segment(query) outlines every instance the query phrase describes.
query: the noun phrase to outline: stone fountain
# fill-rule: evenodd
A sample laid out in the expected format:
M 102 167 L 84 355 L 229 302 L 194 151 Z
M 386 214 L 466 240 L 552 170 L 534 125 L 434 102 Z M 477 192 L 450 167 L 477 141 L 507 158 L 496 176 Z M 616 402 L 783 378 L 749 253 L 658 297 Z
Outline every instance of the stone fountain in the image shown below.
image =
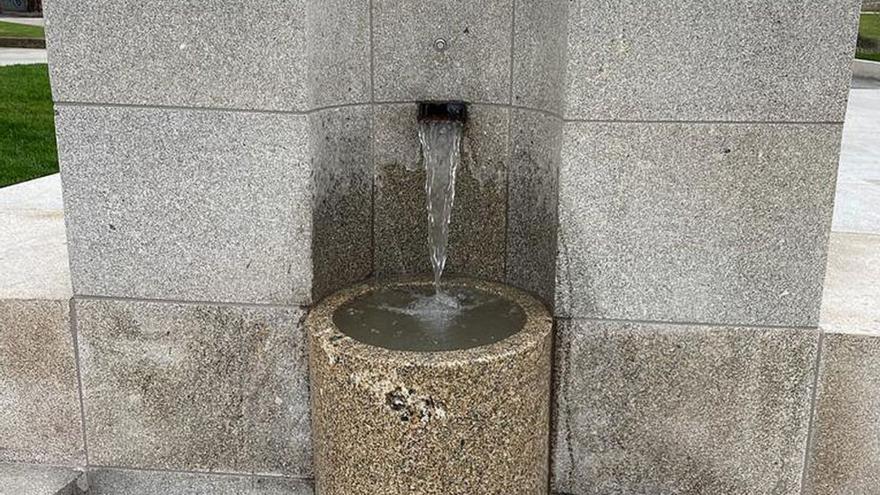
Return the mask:
M 182 2 L 178 0 L 54 0 L 44 4 L 63 200 L 71 288 L 22 299 L 20 287 L 0 302 L 0 461 L 86 471 L 91 494 L 211 493 L 266 494 L 353 493 L 538 494 L 675 493 L 687 494 L 834 493 L 836 467 L 870 469 L 816 452 L 859 451 L 861 459 L 877 459 L 875 444 L 835 448 L 836 435 L 813 410 L 822 392 L 827 369 L 819 316 L 840 139 L 856 33 L 859 0 L 624 1 L 576 0 L 298 0 Z M 388 341 L 406 342 L 381 325 L 341 328 L 336 317 L 382 308 L 357 306 L 387 293 L 432 295 L 432 264 L 444 267 L 440 293 L 476 291 L 507 306 L 515 331 L 490 331 L 484 319 L 461 339 L 414 339 L 433 348 L 392 348 Z M 466 122 L 444 126 L 462 133 L 449 230 L 426 219 L 427 179 L 444 191 L 452 171 L 426 167 L 418 129 L 433 112 L 417 102 L 467 102 Z M 449 236 L 446 250 L 425 247 L 430 237 Z M 29 208 L 34 223 L 52 220 Z

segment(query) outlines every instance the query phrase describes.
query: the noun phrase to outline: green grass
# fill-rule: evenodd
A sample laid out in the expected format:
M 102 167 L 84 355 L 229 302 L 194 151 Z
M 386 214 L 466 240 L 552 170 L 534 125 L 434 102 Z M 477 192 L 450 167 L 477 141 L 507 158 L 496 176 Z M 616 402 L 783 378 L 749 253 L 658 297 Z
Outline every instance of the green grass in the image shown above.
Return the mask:
M 856 53 L 856 58 L 868 60 L 880 61 L 880 31 L 880 14 L 875 13 L 867 14 L 864 13 L 860 15 L 859 34 L 859 47 Z
M 856 54 L 856 58 L 864 60 L 870 60 L 880 62 L 880 53 L 857 52 Z
M 32 26 L 0 21 L 0 37 L 40 38 L 44 38 L 44 29 L 39 26 Z
M 880 39 L 880 14 L 866 14 L 864 13 L 860 15 L 859 34 L 864 37 L 878 39 Z
M 47 68 L 45 64 L 0 67 L 0 187 L 58 172 L 53 109 Z

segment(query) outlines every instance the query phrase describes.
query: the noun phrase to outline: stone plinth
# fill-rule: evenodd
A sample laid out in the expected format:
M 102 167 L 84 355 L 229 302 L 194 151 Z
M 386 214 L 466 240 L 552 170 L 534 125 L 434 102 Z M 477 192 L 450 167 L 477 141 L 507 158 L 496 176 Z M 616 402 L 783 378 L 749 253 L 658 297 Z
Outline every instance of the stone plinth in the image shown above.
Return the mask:
M 544 306 L 520 291 L 496 284 L 460 279 L 447 284 L 466 285 L 498 294 L 519 304 L 526 317 L 523 329 L 509 338 L 484 347 L 442 352 L 393 351 L 360 343 L 340 332 L 332 318 L 338 307 L 378 286 L 366 284 L 339 292 L 315 307 L 306 319 L 309 344 L 312 391 L 313 437 L 317 493 L 321 495 L 394 494 L 542 494 L 547 493 L 550 361 L 552 320 Z

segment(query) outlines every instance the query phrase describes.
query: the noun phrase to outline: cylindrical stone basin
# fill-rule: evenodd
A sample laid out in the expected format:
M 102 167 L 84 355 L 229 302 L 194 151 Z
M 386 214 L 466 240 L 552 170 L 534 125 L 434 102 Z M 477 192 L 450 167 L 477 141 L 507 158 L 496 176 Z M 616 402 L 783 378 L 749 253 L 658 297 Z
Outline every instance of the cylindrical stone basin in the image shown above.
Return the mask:
M 368 344 L 342 332 L 336 322 L 353 302 L 382 290 L 412 288 L 426 290 L 430 281 L 411 280 L 366 284 L 347 289 L 325 299 L 312 310 L 306 320 L 309 344 L 316 486 L 318 495 L 414 495 L 547 494 L 548 485 L 549 398 L 551 369 L 552 319 L 544 306 L 529 294 L 503 285 L 467 279 L 444 280 L 444 289 L 476 290 L 496 296 L 512 307 L 504 315 L 517 317 L 522 322 L 519 331 L 494 342 L 486 343 L 483 334 L 493 334 L 491 320 L 481 320 L 486 332 L 471 326 L 481 338 L 467 339 L 456 345 L 440 342 L 441 351 L 395 349 Z

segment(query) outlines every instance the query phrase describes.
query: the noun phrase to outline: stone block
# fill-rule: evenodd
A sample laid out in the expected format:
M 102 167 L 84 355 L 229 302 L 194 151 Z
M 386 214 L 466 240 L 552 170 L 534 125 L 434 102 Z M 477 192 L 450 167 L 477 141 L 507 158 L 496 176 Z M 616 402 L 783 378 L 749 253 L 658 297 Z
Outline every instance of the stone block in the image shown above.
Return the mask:
M 52 63 L 50 67 L 55 101 L 295 111 L 308 110 L 306 0 L 272 0 L 258 4 L 241 0 L 200 4 L 196 10 L 188 3 L 170 0 L 144 2 L 137 0 L 102 1 L 56 0 L 46 8 L 48 46 Z
M 485 279 L 502 280 L 504 276 L 504 263 L 507 191 L 509 109 L 499 107 L 474 105 L 469 108 L 469 118 L 462 141 L 462 160 L 456 178 L 455 199 L 450 227 L 448 261 L 445 273 L 466 275 Z M 376 106 L 374 138 L 375 162 L 375 190 L 374 251 L 376 272 L 380 275 L 430 273 L 427 226 L 425 175 L 418 138 L 417 107 L 414 103 Z
M 875 493 L 880 483 L 880 391 L 880 324 L 877 325 L 875 334 L 858 334 L 834 333 L 826 334 L 823 340 L 814 424 L 814 439 L 811 452 L 810 469 L 804 491 L 804 495 L 867 495 Z
M 562 120 L 547 114 L 528 110 L 513 110 L 511 126 L 511 163 L 508 183 L 506 277 L 508 283 L 533 292 L 552 305 L 555 287 L 558 219 L 557 212 L 559 163 L 561 150 Z
M 664 0 L 655 2 L 586 0 L 571 3 L 569 21 L 566 117 L 571 119 L 606 120 L 793 121 L 843 121 L 858 21 L 859 0 L 824 0 L 806 5 L 798 0 L 768 1 L 706 2 L 695 0 Z
M 80 357 L 90 462 L 97 465 L 162 469 L 278 474 L 305 477 L 311 473 L 308 393 L 304 341 L 300 323 L 305 311 L 295 308 L 193 304 L 77 299 Z
M 62 467 L 25 464 L 0 464 L 0 493 L 12 495 L 78 495 L 82 493 L 76 485 L 83 473 Z
M 372 125 L 373 114 L 369 105 L 326 110 L 310 114 L 312 166 L 314 170 L 315 196 L 312 245 L 313 261 L 313 293 L 316 300 L 329 293 L 368 277 L 372 271 L 372 200 L 373 196 Z
M 500 0 L 488 2 L 469 1 L 452 3 L 441 0 L 429 0 L 414 2 L 406 0 L 378 0 L 373 2 L 373 44 L 375 97 L 377 101 L 388 102 L 422 100 L 460 100 L 483 103 L 510 103 L 510 84 L 512 0 Z M 435 43 L 440 38 L 446 42 L 445 50 L 436 50 Z
M 835 124 L 800 124 L 566 123 L 564 135 L 559 203 L 560 231 L 556 302 L 558 314 L 577 317 L 791 326 L 816 326 L 818 319 L 841 127 Z
M 74 290 L 76 294 L 137 298 L 287 304 L 309 303 L 311 292 L 311 260 L 312 200 L 308 144 L 308 118 L 284 114 L 58 105 L 56 121 Z
M 85 463 L 81 413 L 68 300 L 8 300 L 0 300 L 0 462 L 26 462 L 73 466 Z
M 797 493 L 800 488 L 808 430 L 814 371 L 819 335 L 817 330 L 793 329 L 769 329 L 575 320 L 562 320 L 558 325 L 552 470 L 552 490 L 579 495 L 679 493 L 740 495 Z
M 309 79 L 312 109 L 344 104 L 370 102 L 371 95 L 370 2 L 363 0 L 307 0 L 307 16 Z
M 540 109 L 560 115 L 563 110 L 567 53 L 567 31 L 569 0 L 516 0 L 514 30 L 512 100 L 512 105 Z
M 186 495 L 313 495 L 312 484 L 305 480 L 277 477 L 222 475 L 134 470 L 112 469 L 102 468 L 91 470 L 88 475 L 90 495 L 150 495 L 163 494 Z

